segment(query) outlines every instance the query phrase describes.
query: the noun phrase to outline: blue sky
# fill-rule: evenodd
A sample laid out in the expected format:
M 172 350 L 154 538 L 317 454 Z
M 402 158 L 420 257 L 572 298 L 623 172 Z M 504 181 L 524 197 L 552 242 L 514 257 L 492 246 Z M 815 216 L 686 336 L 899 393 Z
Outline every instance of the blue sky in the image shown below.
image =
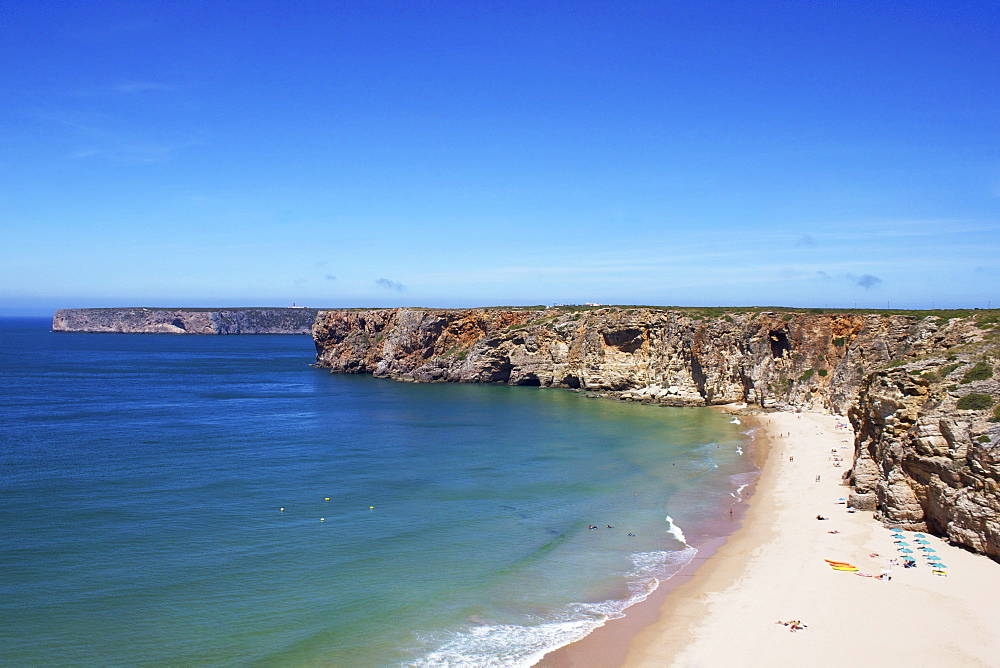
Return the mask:
M 462 306 L 588 302 L 675 305 L 763 305 L 918 308 L 999 306 L 1000 190 L 1000 11 L 995 2 L 253 2 L 52 2 L 1 0 L 0 13 L 0 313 L 47 313 L 57 307 L 148 305 Z

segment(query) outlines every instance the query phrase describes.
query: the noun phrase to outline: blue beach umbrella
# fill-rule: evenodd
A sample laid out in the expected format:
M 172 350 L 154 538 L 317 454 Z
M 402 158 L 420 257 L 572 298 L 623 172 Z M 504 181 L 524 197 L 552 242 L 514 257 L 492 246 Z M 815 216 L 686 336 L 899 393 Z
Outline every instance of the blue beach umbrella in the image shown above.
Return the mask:
M 925 536 L 925 535 L 921 533 L 918 533 L 913 535 L 917 538 L 924 538 Z
M 899 540 L 901 541 L 895 541 L 894 543 L 899 546 L 905 547 L 909 547 L 909 543 Z
M 932 548 L 926 547 L 921 547 L 917 549 L 919 549 L 926 553 L 932 553 L 937 551 Z
M 920 544 L 924 544 L 925 545 L 930 544 L 930 541 L 925 540 L 921 539 L 918 539 L 913 542 Z
M 902 553 L 911 553 L 914 551 L 907 548 L 900 548 L 898 551 Z
M 928 561 L 940 561 L 941 559 L 942 558 L 936 555 L 930 555 L 926 557 Z

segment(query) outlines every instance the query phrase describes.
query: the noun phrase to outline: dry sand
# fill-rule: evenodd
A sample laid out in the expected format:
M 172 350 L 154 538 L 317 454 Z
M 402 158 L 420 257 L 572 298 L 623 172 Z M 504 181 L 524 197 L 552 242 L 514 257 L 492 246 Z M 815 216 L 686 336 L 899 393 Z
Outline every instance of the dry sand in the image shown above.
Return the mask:
M 892 535 L 866 512 L 851 513 L 837 501 L 849 493 L 841 478 L 853 455 L 853 436 L 849 429 L 838 428 L 836 417 L 814 414 L 774 413 L 759 418 L 763 433 L 757 438 L 770 438 L 769 455 L 742 527 L 682 585 L 665 597 L 657 620 L 633 636 L 625 660 L 625 666 L 839 666 L 850 665 L 909 666 L 1000 666 L 1000 564 L 927 536 L 947 570 L 947 577 L 935 576 L 922 558 L 916 568 L 894 567 L 889 582 L 831 569 L 824 559 L 851 562 L 866 574 L 878 575 L 898 553 Z M 795 633 L 778 621 L 801 620 L 808 627 Z M 832 449 L 844 460 L 838 468 Z M 906 541 L 915 549 L 910 532 Z

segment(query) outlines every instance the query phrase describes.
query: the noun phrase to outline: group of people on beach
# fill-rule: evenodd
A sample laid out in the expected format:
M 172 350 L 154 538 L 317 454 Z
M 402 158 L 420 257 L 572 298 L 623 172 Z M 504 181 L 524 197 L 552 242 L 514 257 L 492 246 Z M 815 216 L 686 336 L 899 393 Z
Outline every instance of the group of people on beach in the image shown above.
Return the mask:
M 780 620 L 775 623 L 780 624 L 788 627 L 793 632 L 807 628 L 809 627 L 800 620 L 788 621 L 782 621 Z

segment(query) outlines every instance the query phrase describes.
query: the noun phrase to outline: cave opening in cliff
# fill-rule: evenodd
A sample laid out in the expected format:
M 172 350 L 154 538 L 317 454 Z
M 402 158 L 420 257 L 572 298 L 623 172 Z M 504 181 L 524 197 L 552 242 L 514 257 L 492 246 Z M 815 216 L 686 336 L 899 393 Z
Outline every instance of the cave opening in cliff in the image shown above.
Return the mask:
M 507 362 L 502 362 L 495 365 L 489 376 L 490 382 L 501 382 L 505 383 L 510 380 L 511 372 L 513 367 L 511 363 Z
M 524 375 L 517 383 L 517 385 L 524 386 L 540 386 L 541 382 L 537 375 L 529 372 Z
M 769 340 L 773 358 L 783 357 L 786 352 L 791 352 L 792 347 L 787 335 L 784 331 L 769 331 Z
M 562 381 L 565 386 L 572 389 L 579 389 L 581 386 L 581 380 L 577 376 L 571 375 L 566 375 Z

